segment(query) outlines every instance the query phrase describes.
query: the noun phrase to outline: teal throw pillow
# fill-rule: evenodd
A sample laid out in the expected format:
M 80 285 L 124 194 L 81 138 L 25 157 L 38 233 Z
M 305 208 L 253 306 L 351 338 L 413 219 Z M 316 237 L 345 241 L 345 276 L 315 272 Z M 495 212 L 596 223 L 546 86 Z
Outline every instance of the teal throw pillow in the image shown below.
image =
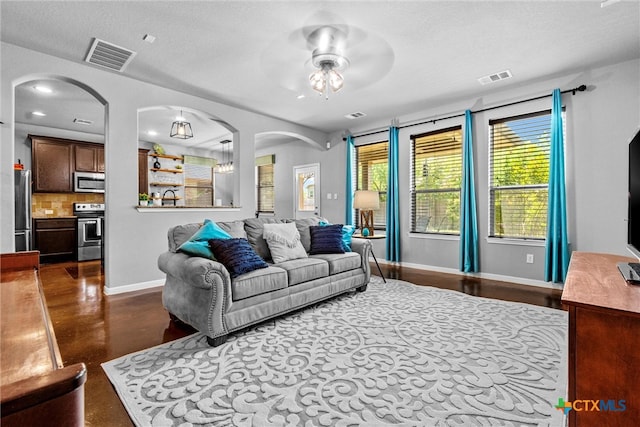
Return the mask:
M 352 236 L 355 232 L 356 228 L 352 225 L 342 225 L 342 245 L 344 252 L 352 252 L 351 244 L 352 240 Z M 324 221 L 320 221 L 318 226 L 325 226 L 332 225 L 328 222 Z
M 202 227 L 187 241 L 182 244 L 178 249 L 180 251 L 192 256 L 198 256 L 215 260 L 214 254 L 209 245 L 209 240 L 214 239 L 230 239 L 231 235 L 218 226 L 217 224 L 209 219 L 205 219 Z

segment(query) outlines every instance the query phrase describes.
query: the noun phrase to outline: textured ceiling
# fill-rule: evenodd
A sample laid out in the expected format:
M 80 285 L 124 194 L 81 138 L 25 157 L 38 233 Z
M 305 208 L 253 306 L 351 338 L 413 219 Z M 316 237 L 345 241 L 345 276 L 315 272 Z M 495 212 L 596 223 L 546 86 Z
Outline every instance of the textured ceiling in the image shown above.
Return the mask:
M 85 2 L 1 1 L 1 41 L 82 63 L 95 36 L 138 52 L 123 74 L 127 76 L 294 122 L 327 132 L 339 131 L 414 112 L 457 99 L 474 99 L 497 89 L 520 86 L 537 80 L 640 57 L 640 1 L 621 1 L 601 9 L 599 1 L 472 1 L 305 2 L 241 1 L 97 1 Z M 319 24 L 337 24 L 349 32 L 346 53 L 352 64 L 344 71 L 345 87 L 327 100 L 311 91 L 308 84 L 311 50 L 303 38 L 305 31 Z M 482 86 L 476 79 L 506 69 L 512 71 L 513 79 Z M 365 112 L 366 117 L 351 121 L 343 116 L 358 111 Z M 142 40 L 145 33 L 157 37 L 153 45 Z

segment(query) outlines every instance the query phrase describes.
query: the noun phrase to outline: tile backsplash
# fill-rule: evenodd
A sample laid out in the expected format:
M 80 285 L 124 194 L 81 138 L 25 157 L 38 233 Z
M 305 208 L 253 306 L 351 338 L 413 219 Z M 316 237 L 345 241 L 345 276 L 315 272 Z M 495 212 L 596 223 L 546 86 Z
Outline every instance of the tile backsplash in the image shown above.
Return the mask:
M 32 215 L 35 217 L 58 217 L 73 216 L 73 203 L 104 203 L 104 193 L 33 193 L 32 198 Z M 47 211 L 52 211 L 52 213 L 47 213 Z

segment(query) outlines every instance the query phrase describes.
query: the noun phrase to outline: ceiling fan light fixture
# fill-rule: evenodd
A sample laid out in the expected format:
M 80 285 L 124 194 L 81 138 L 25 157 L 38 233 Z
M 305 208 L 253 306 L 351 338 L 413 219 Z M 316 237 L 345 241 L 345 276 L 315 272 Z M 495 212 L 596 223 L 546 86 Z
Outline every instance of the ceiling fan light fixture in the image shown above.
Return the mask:
M 183 116 L 181 110 L 180 116 L 175 119 L 177 120 L 172 123 L 170 137 L 181 139 L 187 139 L 193 137 L 193 133 L 192 128 L 190 123 L 185 120 Z
M 312 64 L 319 69 L 310 75 L 309 79 L 312 89 L 320 94 L 324 94 L 327 100 L 330 89 L 334 93 L 339 91 L 344 85 L 344 78 L 339 71 L 343 70 L 349 65 L 349 61 L 343 56 L 339 54 L 332 48 L 326 49 L 317 49 L 313 51 L 312 58 Z

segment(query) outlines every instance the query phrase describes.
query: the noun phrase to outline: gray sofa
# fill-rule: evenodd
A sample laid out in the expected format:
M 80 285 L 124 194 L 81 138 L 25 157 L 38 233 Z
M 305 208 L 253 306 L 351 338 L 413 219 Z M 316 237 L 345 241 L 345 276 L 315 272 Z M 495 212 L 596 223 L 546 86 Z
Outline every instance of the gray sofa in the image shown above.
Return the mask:
M 187 323 L 206 335 L 210 345 L 216 346 L 225 342 L 228 334 L 263 321 L 352 290 L 365 291 L 370 278 L 369 255 L 372 247 L 368 240 L 359 239 L 351 241 L 352 251 L 341 254 L 320 254 L 273 264 L 267 243 L 263 237 L 264 223 L 295 222 L 300 235 L 300 241 L 308 253 L 311 244 L 309 226 L 318 225 L 320 217 L 299 220 L 266 218 L 251 218 L 239 221 L 216 223 L 234 238 L 245 237 L 256 253 L 269 263 L 269 267 L 242 274 L 233 280 L 224 265 L 211 259 L 188 255 L 177 250 L 179 246 L 197 232 L 201 225 L 196 223 L 175 226 L 168 231 L 169 249 L 158 258 L 158 267 L 167 275 L 163 293 L 163 303 L 173 320 Z

